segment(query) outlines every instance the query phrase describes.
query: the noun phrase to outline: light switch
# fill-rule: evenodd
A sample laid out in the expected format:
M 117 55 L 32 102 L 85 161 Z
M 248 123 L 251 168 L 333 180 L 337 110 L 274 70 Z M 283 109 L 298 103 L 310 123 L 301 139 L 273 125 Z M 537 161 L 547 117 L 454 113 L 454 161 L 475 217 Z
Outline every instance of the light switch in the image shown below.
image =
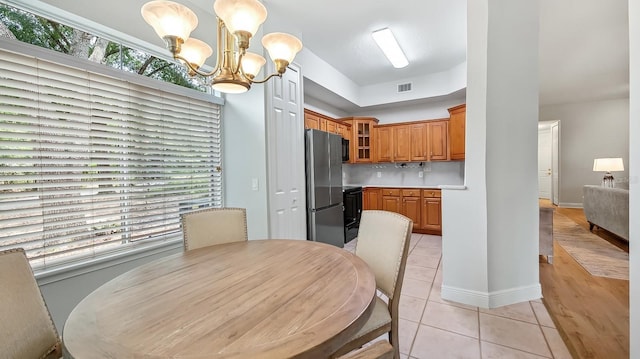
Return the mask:
M 381 171 L 378 171 L 377 174 L 377 178 L 381 178 L 382 176 L 382 175 Z
M 424 172 L 423 171 L 419 171 L 418 173 L 418 177 L 420 178 L 424 178 L 423 177 Z
M 254 191 L 258 191 L 259 189 L 259 182 L 257 178 L 253 178 L 252 181 L 252 190 Z

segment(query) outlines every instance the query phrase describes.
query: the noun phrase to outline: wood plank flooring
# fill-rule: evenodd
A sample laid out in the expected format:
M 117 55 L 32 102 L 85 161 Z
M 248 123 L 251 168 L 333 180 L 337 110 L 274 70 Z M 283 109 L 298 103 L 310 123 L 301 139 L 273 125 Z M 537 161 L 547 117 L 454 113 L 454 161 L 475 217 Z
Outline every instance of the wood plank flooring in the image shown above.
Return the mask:
M 592 276 L 577 263 L 561 246 L 554 243 L 554 263 L 550 264 L 540 260 L 540 280 L 545 304 L 568 348 L 574 358 L 629 358 L 629 281 Z M 567 216 L 583 227 L 589 227 L 581 209 L 557 208 L 558 213 Z M 593 232 L 628 252 L 628 244 L 614 235 L 601 229 Z

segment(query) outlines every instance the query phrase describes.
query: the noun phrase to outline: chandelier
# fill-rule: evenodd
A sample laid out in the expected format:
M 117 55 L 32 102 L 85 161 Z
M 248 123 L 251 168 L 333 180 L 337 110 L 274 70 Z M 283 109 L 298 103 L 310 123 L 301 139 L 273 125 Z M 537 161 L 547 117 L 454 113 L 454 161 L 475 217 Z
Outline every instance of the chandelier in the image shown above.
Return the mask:
M 198 24 L 198 20 L 194 12 L 185 6 L 171 1 L 158 0 L 145 3 L 140 10 L 144 20 L 153 27 L 158 36 L 164 40 L 167 49 L 172 53 L 173 57 L 183 63 L 187 68 L 190 76 L 200 75 L 211 79 L 212 89 L 226 93 L 242 93 L 248 91 L 253 83 L 263 83 L 275 76 L 281 77 L 295 56 L 302 48 L 302 42 L 292 35 L 284 33 L 269 33 L 262 38 L 262 43 L 275 65 L 276 72 L 261 80 L 254 79 L 266 62 L 265 58 L 255 53 L 247 51 L 251 39 L 267 16 L 267 9 L 257 0 L 216 0 L 213 5 L 217 18 L 217 58 L 215 68 L 210 72 L 205 72 L 199 69 L 205 61 L 213 52 L 212 48 L 203 41 L 188 37 Z

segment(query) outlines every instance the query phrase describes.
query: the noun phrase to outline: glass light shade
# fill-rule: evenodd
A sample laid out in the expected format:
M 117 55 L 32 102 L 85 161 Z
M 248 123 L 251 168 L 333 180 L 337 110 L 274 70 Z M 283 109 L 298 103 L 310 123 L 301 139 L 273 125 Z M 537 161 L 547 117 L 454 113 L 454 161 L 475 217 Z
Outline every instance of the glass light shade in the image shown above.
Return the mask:
M 180 4 L 170 1 L 159 0 L 146 3 L 141 9 L 141 13 L 145 21 L 152 26 L 160 38 L 167 36 L 175 36 L 185 41 L 189 38 L 190 34 L 198 24 L 197 16 L 188 8 Z
M 225 93 L 237 94 L 247 92 L 248 90 L 247 88 L 241 85 L 232 83 L 214 83 L 213 85 L 212 83 L 212 88 L 217 91 Z
M 262 40 L 262 44 L 267 50 L 272 60 L 284 60 L 291 64 L 296 55 L 302 48 L 302 42 L 294 36 L 284 33 L 271 33 L 264 36 Z
M 624 171 L 623 158 L 598 158 L 594 160 L 593 171 L 604 172 Z
M 266 63 L 266 59 L 258 54 L 247 52 L 242 59 L 242 68 L 244 73 L 248 75 L 257 76 L 261 69 Z
M 213 52 L 212 48 L 207 44 L 200 40 L 193 38 L 189 38 L 181 47 L 180 56 L 184 57 L 190 64 L 194 64 L 200 67 Z
M 230 33 L 234 34 L 238 31 L 247 31 L 253 36 L 256 32 L 261 24 L 266 20 L 267 14 L 266 8 L 257 0 L 216 0 L 214 4 L 214 10 L 216 14 L 225 24 Z

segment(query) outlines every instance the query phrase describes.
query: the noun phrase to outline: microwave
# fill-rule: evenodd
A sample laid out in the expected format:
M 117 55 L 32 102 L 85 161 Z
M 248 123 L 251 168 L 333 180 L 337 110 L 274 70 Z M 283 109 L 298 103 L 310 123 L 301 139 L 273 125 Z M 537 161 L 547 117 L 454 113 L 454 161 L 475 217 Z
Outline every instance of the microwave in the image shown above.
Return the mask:
M 342 161 L 344 162 L 348 162 L 349 160 L 349 140 L 343 138 L 342 141 Z

